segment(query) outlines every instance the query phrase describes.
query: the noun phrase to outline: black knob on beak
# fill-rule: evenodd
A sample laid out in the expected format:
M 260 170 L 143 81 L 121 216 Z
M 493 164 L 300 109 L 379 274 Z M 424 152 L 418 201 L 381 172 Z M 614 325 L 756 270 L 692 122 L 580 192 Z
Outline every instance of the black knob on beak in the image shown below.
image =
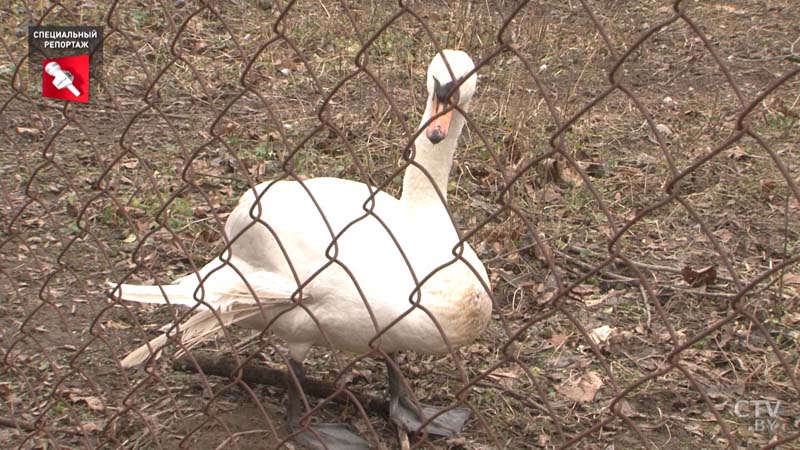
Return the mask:
M 445 135 L 441 130 L 437 129 L 433 129 L 431 132 L 427 133 L 427 136 L 431 143 L 436 144 L 437 144 L 442 141 L 445 137 Z

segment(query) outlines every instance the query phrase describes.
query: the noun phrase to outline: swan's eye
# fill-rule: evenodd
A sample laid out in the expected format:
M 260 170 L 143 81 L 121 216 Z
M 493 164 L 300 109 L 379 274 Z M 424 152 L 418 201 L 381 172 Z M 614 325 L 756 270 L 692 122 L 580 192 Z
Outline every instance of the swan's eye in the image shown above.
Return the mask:
M 452 81 L 442 85 L 434 76 L 434 93 L 438 101 L 443 104 L 447 104 L 454 105 L 458 104 L 459 100 L 459 91 L 453 87 L 458 83 Z

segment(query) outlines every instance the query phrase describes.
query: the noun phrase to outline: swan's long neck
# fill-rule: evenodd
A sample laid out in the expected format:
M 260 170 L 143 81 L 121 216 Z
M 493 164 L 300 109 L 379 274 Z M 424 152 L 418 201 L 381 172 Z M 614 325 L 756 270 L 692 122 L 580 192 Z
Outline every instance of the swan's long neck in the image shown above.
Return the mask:
M 402 195 L 400 201 L 411 210 L 418 210 L 444 206 L 433 185 L 435 185 L 446 201 L 449 174 L 452 166 L 455 149 L 465 121 L 462 115 L 458 111 L 454 111 L 449 130 L 444 140 L 435 145 L 430 142 L 425 133 L 421 132 L 414 142 L 416 151 L 413 161 L 426 169 L 431 178 L 414 165 L 410 165 L 406 170 L 404 175 Z M 424 126 L 431 117 L 431 102 L 429 97 L 420 127 Z

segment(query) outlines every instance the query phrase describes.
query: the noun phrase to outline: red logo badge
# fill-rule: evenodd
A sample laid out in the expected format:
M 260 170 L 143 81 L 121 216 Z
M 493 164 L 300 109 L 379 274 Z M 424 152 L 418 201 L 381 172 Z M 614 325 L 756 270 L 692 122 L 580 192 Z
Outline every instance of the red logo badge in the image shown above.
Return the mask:
M 43 74 L 42 95 L 46 97 L 76 102 L 89 103 L 89 63 L 91 57 L 87 54 L 51 59 L 44 59 L 43 64 Z

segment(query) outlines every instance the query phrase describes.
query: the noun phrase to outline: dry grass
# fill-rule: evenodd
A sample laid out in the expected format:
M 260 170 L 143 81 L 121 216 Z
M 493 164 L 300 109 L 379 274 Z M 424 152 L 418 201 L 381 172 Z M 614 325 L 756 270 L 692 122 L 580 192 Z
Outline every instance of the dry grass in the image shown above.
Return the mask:
M 649 29 L 674 14 L 666 2 L 593 2 L 589 5 L 610 40 L 610 49 L 580 4 L 530 3 L 512 20 L 507 32 L 538 78 L 511 52 L 500 53 L 479 70 L 480 87 L 449 185 L 451 208 L 465 231 L 480 227 L 470 240 L 490 270 L 496 301 L 495 319 L 482 340 L 462 351 L 470 380 L 504 360 L 472 389 L 468 402 L 481 414 L 460 439 L 432 441 L 435 448 L 556 448 L 610 415 L 610 400 L 631 386 L 621 408 L 654 448 L 722 448 L 729 445 L 718 416 L 740 447 L 753 448 L 767 443 L 776 435 L 753 429 L 753 420 L 735 415 L 737 400 L 781 401 L 780 436 L 786 436 L 797 417 L 800 271 L 796 263 L 764 279 L 740 301 L 761 327 L 741 316 L 695 340 L 731 313 L 730 300 L 761 273 L 798 255 L 798 200 L 773 159 L 777 156 L 796 187 L 800 175 L 800 76 L 789 79 L 754 108 L 746 120 L 773 154 L 747 136 L 687 174 L 675 188 L 679 196 L 654 210 L 647 209 L 670 196 L 664 188 L 674 177 L 737 132 L 736 118 L 745 105 L 800 62 L 800 10 L 791 0 L 763 3 L 738 1 L 686 4 L 685 13 L 703 34 L 680 19 L 649 37 L 616 72 L 633 98 L 619 89 L 602 99 L 557 137 L 561 150 L 523 173 L 510 189 L 515 212 L 506 210 L 486 225 L 506 178 L 553 148 L 551 141 L 558 127 L 607 90 L 612 63 Z M 166 282 L 215 256 L 221 247 L 221 222 L 250 183 L 280 176 L 288 166 L 301 175 L 357 178 L 398 194 L 400 153 L 422 112 L 424 70 L 435 49 L 423 26 L 408 13 L 383 30 L 366 51 L 369 72 L 339 83 L 357 71 L 355 57 L 398 8 L 377 1 L 348 5 L 355 23 L 336 1 L 298 2 L 282 22 L 284 38 L 268 46 L 280 7 L 269 1 L 234 0 L 201 10 L 192 2 L 124 2 L 106 23 L 105 76 L 90 104 L 65 106 L 38 98 L 35 75 L 25 66 L 11 79 L 25 52 L 24 17 L 39 18 L 50 3 L 12 3 L 0 12 L 3 93 L 0 198 L 0 254 L 2 347 L 13 363 L 3 367 L 0 391 L 6 400 L 1 414 L 32 422 L 44 417 L 48 434 L 0 428 L 0 443 L 27 448 L 71 447 L 176 448 L 185 435 L 191 448 L 215 449 L 229 438 L 247 449 L 274 438 L 267 423 L 280 427 L 282 391 L 173 372 L 164 360 L 150 377 L 121 370 L 115 361 L 179 312 L 110 304 L 100 299 L 104 281 L 129 275 L 141 281 Z M 513 5 L 438 1 L 412 5 L 443 47 L 462 48 L 479 61 L 497 45 L 497 32 Z M 463 383 L 450 361 L 408 354 L 403 362 L 422 399 L 449 405 Z M 618 418 L 574 444 L 578 448 L 641 448 L 643 442 Z M 46 24 L 102 23 L 110 10 L 101 1 L 52 10 Z M 381 393 L 385 378 L 380 365 L 368 360 L 357 362 L 352 389 Z M 349 356 L 319 350 L 310 359 L 313 374 L 331 378 Z M 279 364 L 280 343 L 269 338 L 236 350 Z M 367 428 L 354 409 L 330 406 L 320 414 Z M 710 265 L 717 272 L 714 282 L 691 287 L 684 269 L 700 271 Z M 370 423 L 388 448 L 397 446 L 386 418 L 370 416 Z M 673 370 L 636 384 L 670 364 L 670 351 L 690 341 Z M 636 220 L 613 244 L 617 259 L 593 272 L 608 256 L 615 230 Z M 703 39 L 720 55 L 734 79 L 735 89 L 727 80 Z M 571 290 L 553 302 L 559 280 Z M 642 107 L 665 141 L 660 147 Z M 229 352 L 233 344 L 221 339 L 215 347 Z M 319 129 L 319 114 L 336 126 Z M 85 397 L 103 399 L 103 408 L 92 405 Z M 599 335 L 593 347 L 584 333 Z

